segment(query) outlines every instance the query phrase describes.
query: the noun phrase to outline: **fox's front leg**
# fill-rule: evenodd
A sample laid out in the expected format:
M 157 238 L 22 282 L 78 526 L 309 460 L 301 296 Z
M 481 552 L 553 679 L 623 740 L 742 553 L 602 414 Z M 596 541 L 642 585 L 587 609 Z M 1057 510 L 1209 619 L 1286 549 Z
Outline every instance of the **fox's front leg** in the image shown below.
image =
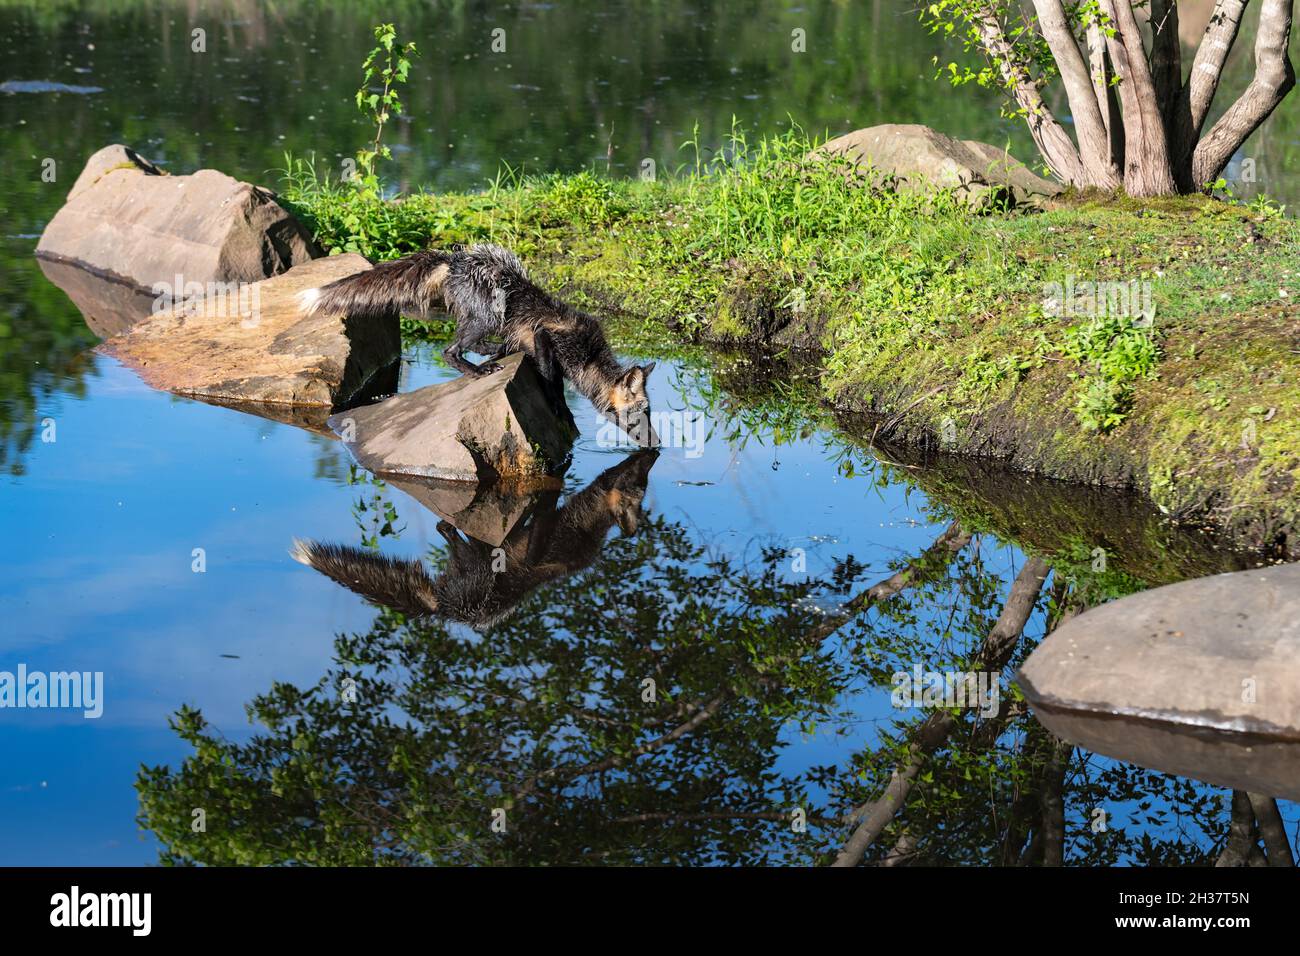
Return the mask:
M 532 356 L 541 377 L 544 391 L 553 412 L 560 418 L 576 429 L 576 423 L 564 397 L 563 372 L 557 357 L 553 341 L 548 333 L 539 329 L 534 333 Z

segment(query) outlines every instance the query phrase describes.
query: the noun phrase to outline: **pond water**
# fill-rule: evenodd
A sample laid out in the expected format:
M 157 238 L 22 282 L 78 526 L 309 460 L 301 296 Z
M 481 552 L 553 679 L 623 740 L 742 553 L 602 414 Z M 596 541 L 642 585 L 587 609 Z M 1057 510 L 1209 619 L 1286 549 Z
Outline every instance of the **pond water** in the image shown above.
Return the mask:
M 904 5 L 691 3 L 448 7 L 437 16 L 422 3 L 0 4 L 7 81 L 28 84 L 0 94 L 6 169 L 33 168 L 13 182 L 0 257 L 0 529 L 0 670 L 103 672 L 102 717 L 57 710 L 0 710 L 0 864 L 142 864 L 166 854 L 220 862 L 365 861 L 379 856 L 473 862 L 808 862 L 840 846 L 846 832 L 827 816 L 876 794 L 898 758 L 888 735 L 925 715 L 891 705 L 891 673 L 958 670 L 988 632 L 1025 557 L 997 534 L 1034 535 L 998 522 L 998 502 L 1032 501 L 1056 545 L 1070 538 L 1127 558 L 1116 576 L 1129 588 L 1251 563 L 1163 523 L 1134 502 L 940 462 L 897 461 L 791 410 L 785 389 L 799 369 L 750 357 L 661 355 L 650 386 L 654 407 L 704 424 L 696 438 L 646 457 L 598 440 L 595 411 L 570 395 L 582 432 L 561 495 L 516 502 L 535 538 L 538 580 L 487 630 L 385 611 L 289 557 L 295 537 L 380 551 L 472 580 L 484 556 L 409 489 L 375 481 L 330 436 L 155 391 L 93 347 L 99 339 L 31 258 L 36 239 L 87 155 L 107 142 L 126 142 L 178 172 L 206 166 L 270 184 L 284 148 L 337 160 L 365 135 L 349 101 L 371 21 L 392 18 L 425 49 L 394 144 L 402 185 L 477 186 L 504 161 L 538 170 L 600 166 L 627 175 L 648 155 L 668 165 L 698 119 L 703 139 L 717 141 L 732 117 L 764 130 L 786 117 L 835 131 L 886 121 L 916 121 L 1024 149 L 1018 129 L 927 76 L 934 47 Z M 1009 863 L 1031 854 L 1049 742 L 1032 718 L 1014 709 L 961 734 L 920 785 L 904 817 L 915 858 L 930 863 Z M 1076 752 L 1063 778 L 1067 863 L 1204 862 L 1227 827 L 1225 790 Z M 843 603 L 927 551 L 972 499 L 993 516 L 989 527 L 904 590 L 838 630 L 827 626 Z M 451 378 L 433 344 L 406 343 L 399 391 Z M 803 23 L 826 50 L 795 61 L 784 38 Z M 1044 634 L 1046 607 L 1039 605 L 1013 664 Z M 491 59 L 489 32 L 506 29 L 509 55 Z M 194 26 L 207 28 L 207 53 L 189 52 Z M 57 182 L 40 182 L 41 158 L 57 158 Z

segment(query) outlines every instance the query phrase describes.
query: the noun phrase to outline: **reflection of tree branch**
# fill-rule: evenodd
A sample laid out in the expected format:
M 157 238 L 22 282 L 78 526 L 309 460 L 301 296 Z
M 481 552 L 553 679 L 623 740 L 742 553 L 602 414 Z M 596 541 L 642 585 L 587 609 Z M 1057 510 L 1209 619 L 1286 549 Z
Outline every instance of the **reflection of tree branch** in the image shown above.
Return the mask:
M 842 614 L 813 628 L 806 637 L 810 643 L 822 641 L 853 616 L 870 606 L 894 596 L 934 571 L 936 564 L 946 568 L 954 555 L 965 547 L 972 537 L 954 521 L 922 555 L 897 572 L 854 596 L 847 604 Z M 546 780 L 559 776 L 568 779 L 614 769 L 632 760 L 658 749 L 690 733 L 707 720 L 729 699 L 735 695 L 734 688 L 728 687 L 703 704 L 692 708 L 696 711 L 688 720 L 667 733 L 636 748 L 627 755 L 609 757 L 601 761 L 567 769 L 559 767 L 540 772 L 527 780 L 517 793 L 518 799 L 530 795 Z
M 1027 714 L 1029 709 L 1023 701 L 1007 699 L 1000 703 L 998 712 L 994 717 L 983 720 L 970 738 L 971 750 L 987 749 L 993 746 L 1005 730 L 1010 722 Z
M 1074 750 L 1073 746 L 1048 732 L 1046 762 L 1043 771 L 1040 799 L 1041 811 L 1041 824 L 1039 832 L 1042 838 L 1042 866 L 1062 866 L 1064 862 L 1065 825 L 1064 786 L 1067 769 Z M 1053 584 L 1052 601 L 1055 614 L 1049 625 L 1048 634 L 1083 611 L 1079 603 L 1069 603 L 1069 587 L 1064 580 L 1056 579 Z
M 1042 866 L 1063 866 L 1064 860 L 1065 818 L 1063 792 L 1065 775 L 1074 746 L 1052 735 L 1049 744 L 1048 760 L 1044 769 L 1043 787 L 1041 795 L 1043 847 Z
M 1240 867 L 1247 865 L 1251 848 L 1256 842 L 1253 807 L 1245 791 L 1235 790 L 1232 793 L 1232 807 L 1228 835 L 1224 847 L 1215 863 L 1215 867 Z
M 853 811 L 850 820 L 862 820 L 833 863 L 837 867 L 857 866 L 867 849 L 903 806 L 927 758 L 945 742 L 957 725 L 957 719 L 947 710 L 935 712 L 923 721 L 915 732 L 908 757 L 902 765 L 894 770 L 884 793 L 878 800 L 865 804 Z M 1033 610 L 1050 568 L 1041 558 L 1031 556 L 1015 579 L 1005 606 L 972 663 L 971 670 L 1000 672 L 1010 657 Z
M 1265 845 L 1269 865 L 1275 867 L 1294 867 L 1295 862 L 1275 798 L 1266 795 L 1250 792 L 1247 795 Z
M 896 595 L 919 580 L 923 580 L 938 567 L 947 568 L 954 556 L 970 542 L 971 535 L 963 530 L 959 522 L 953 522 L 921 555 L 899 571 L 869 587 L 852 598 L 845 606 L 841 614 L 821 623 L 808 634 L 809 640 L 819 642 L 828 637 L 851 618 L 872 605 Z
M 916 853 L 917 842 L 908 830 L 904 830 L 893 848 L 880 860 L 878 865 L 882 867 L 893 867 L 907 864 Z
M 1003 864 L 1025 866 L 1044 859 L 1045 826 L 1032 826 L 1033 811 L 1038 810 L 1041 818 L 1043 797 L 1032 790 L 1021 794 L 1013 802 L 1006 827 L 1002 850 Z M 983 721 L 970 738 L 970 752 L 991 748 L 1011 721 L 1027 715 L 1028 705 L 1022 700 L 1002 700 L 998 714 L 992 719 Z M 1048 623 L 1048 634 L 1081 612 L 1082 606 L 1076 599 L 1071 603 L 1069 585 L 1064 580 L 1055 579 L 1052 591 L 1052 606 L 1054 613 Z M 1036 721 L 1029 724 L 1028 740 L 1038 739 L 1039 744 L 1046 744 L 1050 758 L 1051 748 L 1056 740 Z M 1063 822 L 1062 818 L 1062 855 L 1063 851 Z M 1061 815 L 1063 819 L 1064 807 L 1062 802 Z
M 680 813 L 672 812 L 648 812 L 613 819 L 612 823 L 671 822 L 682 822 L 716 820 L 745 820 L 790 822 L 791 818 L 790 813 L 783 811 L 721 811 L 715 812 Z M 807 816 L 807 822 L 829 827 L 838 825 L 840 821 L 816 816 Z

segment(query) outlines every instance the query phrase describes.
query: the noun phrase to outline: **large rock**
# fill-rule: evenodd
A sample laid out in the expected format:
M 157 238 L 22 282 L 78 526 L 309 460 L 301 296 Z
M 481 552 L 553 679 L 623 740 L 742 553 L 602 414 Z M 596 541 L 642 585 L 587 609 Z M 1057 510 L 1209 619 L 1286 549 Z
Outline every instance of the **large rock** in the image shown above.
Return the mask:
M 459 481 L 487 481 L 501 478 L 524 479 L 542 478 L 559 470 L 568 456 L 573 431 L 554 415 L 545 399 L 540 379 L 532 363 L 519 353 L 500 360 L 501 370 L 481 377 L 467 376 L 390 398 L 378 404 L 346 411 L 331 417 L 330 424 L 345 441 L 359 463 L 376 474 L 417 476 Z
M 1090 750 L 1152 768 L 1233 788 L 1300 800 L 1300 563 L 1192 580 L 1137 594 L 1096 608 L 1059 627 L 1028 658 L 1017 679 L 1040 722 L 1057 735 Z
M 151 290 L 158 283 L 225 281 L 251 282 L 275 275 L 321 254 L 302 225 L 276 202 L 271 192 L 210 169 L 189 175 L 168 175 L 125 146 L 112 145 L 92 155 L 72 188 L 67 201 L 46 227 L 36 249 L 37 256 L 70 261 L 121 281 Z
M 973 140 L 961 141 L 920 124 L 886 124 L 854 131 L 827 142 L 821 147 L 823 151 L 844 156 L 855 163 L 896 178 L 901 187 L 916 190 L 952 188 L 971 205 L 983 205 L 995 198 L 1006 198 L 1018 204 L 1035 204 L 1062 191 L 1060 185 L 1037 176 L 1003 149 Z
M 375 391 L 377 380 L 388 373 L 400 355 L 400 322 L 395 314 L 382 319 L 358 319 L 325 315 L 303 316 L 296 296 L 302 291 L 371 267 L 360 255 L 348 254 L 306 262 L 282 275 L 233 289 L 210 288 L 205 296 L 157 314 L 100 345 L 100 350 L 136 370 L 147 383 L 157 388 L 226 404 L 251 402 L 336 409 Z

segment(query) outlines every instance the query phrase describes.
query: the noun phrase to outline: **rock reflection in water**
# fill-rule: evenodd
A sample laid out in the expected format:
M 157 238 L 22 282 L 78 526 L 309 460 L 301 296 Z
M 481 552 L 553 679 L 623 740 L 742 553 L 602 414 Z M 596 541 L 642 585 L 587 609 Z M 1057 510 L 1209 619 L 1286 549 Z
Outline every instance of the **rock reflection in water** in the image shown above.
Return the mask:
M 82 315 L 87 325 L 96 336 L 106 339 L 125 331 L 152 314 L 156 296 L 132 283 L 98 274 L 71 262 L 45 257 L 37 257 L 36 261 L 45 277 L 67 295 Z

